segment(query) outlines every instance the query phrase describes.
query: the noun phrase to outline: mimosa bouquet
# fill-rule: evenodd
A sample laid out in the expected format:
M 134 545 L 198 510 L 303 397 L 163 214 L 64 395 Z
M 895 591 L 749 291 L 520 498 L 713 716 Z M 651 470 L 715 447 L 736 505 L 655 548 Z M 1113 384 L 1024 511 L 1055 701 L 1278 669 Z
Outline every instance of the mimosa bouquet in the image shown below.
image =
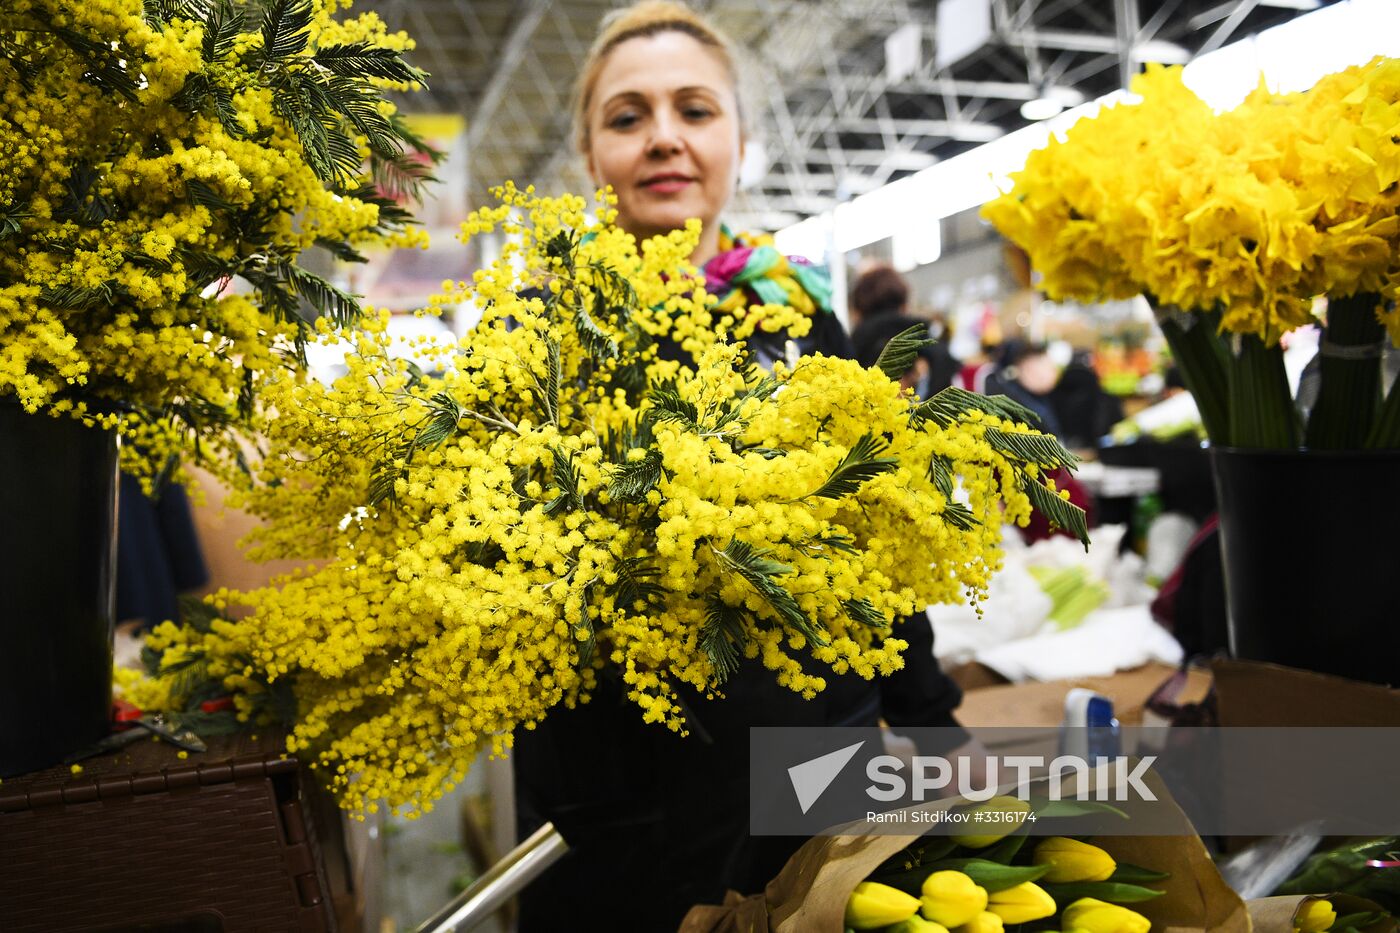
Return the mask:
M 1000 562 L 1002 525 L 1027 521 L 1033 507 L 1087 541 L 1083 515 L 1060 496 L 1048 475 L 1074 461 L 1055 439 L 1026 426 L 1030 414 L 1005 399 L 951 390 L 922 403 L 902 392 L 897 380 L 921 345 L 913 331 L 894 341 L 876 368 L 818 355 L 765 372 L 752 362 L 741 337 L 759 328 L 801 333 L 811 320 L 787 305 L 718 311 L 689 257 L 699 234 L 697 225 L 639 244 L 615 225 L 607 201 L 590 217 L 582 197 L 545 198 L 506 186 L 499 205 L 478 210 L 464 225 L 465 238 L 500 228 L 509 244 L 502 258 L 468 283 L 450 283 L 439 303 L 474 302 L 481 323 L 457 344 L 415 346 L 418 365 L 394 357 L 381 318 L 356 338 L 345 375 L 329 386 L 287 377 L 268 384 L 267 457 L 253 467 L 258 485 L 242 502 L 265 521 L 252 555 L 325 560 L 319 566 L 252 593 L 219 593 L 211 608 L 245 615 L 158 628 L 148 639 L 150 671 L 168 676 L 136 688 L 141 706 L 187 713 L 213 697 L 231 694 L 239 720 L 287 725 L 288 747 L 322 770 L 347 809 L 424 808 L 456 782 L 483 748 L 505 753 L 516 727 L 530 728 L 558 705 L 586 702 L 601 676 L 618 677 L 644 720 L 684 731 L 678 684 L 715 696 L 743 658 L 759 659 L 783 685 L 809 698 L 827 685 L 821 670 L 874 678 L 902 666 L 899 619 L 929 604 L 981 598 Z
M 427 177 L 414 139 L 383 95 L 387 89 L 415 89 L 425 76 L 402 60 L 408 37 L 389 33 L 375 14 L 337 19 L 338 0 L 11 0 L 0 13 L 0 329 L 0 401 L 15 400 L 29 412 L 74 416 L 122 432 L 124 466 L 148 483 L 169 470 L 179 455 L 197 452 L 227 464 L 237 457 L 228 428 L 249 423 L 258 393 L 275 372 L 301 366 L 309 319 L 319 314 L 342 326 L 359 317 L 357 300 L 301 264 L 308 251 L 318 247 L 343 260 L 362 259 L 356 249 L 373 240 L 413 241 L 400 200 Z

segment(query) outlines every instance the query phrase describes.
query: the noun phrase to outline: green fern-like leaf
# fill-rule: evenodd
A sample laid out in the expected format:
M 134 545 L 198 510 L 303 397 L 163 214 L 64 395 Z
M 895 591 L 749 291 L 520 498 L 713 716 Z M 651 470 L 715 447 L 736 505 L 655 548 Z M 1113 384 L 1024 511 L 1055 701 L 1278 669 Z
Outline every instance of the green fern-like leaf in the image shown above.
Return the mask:
M 808 495 L 814 497 L 837 499 L 856 494 L 863 483 L 880 474 L 898 469 L 898 459 L 879 456 L 889 445 L 869 434 L 865 434 L 850 449 L 823 485 Z
M 14 41 L 11 35 L 0 34 L 0 59 L 8 63 L 15 71 L 25 90 L 32 93 L 35 89 L 35 81 L 43 71 L 42 67 L 32 60 L 32 50 Z
M 793 573 L 793 568 L 771 559 L 768 551 L 756 548 L 736 537 L 724 549 L 716 552 L 722 567 L 744 579 L 770 607 L 784 624 L 803 634 L 812 644 L 823 645 L 829 643 L 826 634 L 815 627 L 792 595 L 776 578 Z
M 675 422 L 690 430 L 697 430 L 699 414 L 695 404 L 683 398 L 672 382 L 654 385 L 648 395 L 652 405 L 647 414 L 655 422 Z
M 562 365 L 561 348 L 557 341 L 546 337 L 546 371 L 542 382 L 537 381 L 531 391 L 535 399 L 535 407 L 545 422 L 557 425 L 559 416 L 559 405 L 562 377 Z
M 1030 429 L 1006 429 L 988 427 L 985 432 L 985 440 L 998 452 L 1005 456 L 1052 469 L 1064 466 L 1073 467 L 1078 465 L 1078 458 L 1067 450 L 1053 435 L 1042 434 Z
M 913 365 L 921 350 L 934 345 L 935 341 L 929 338 L 927 325 L 921 324 L 909 328 L 890 339 L 878 357 L 875 366 L 893 381 L 897 381 L 903 377 Z
M 361 309 L 356 297 L 329 283 L 325 279 L 295 265 L 287 264 L 282 267 L 284 274 L 299 296 L 308 302 L 319 314 L 328 316 L 340 327 L 350 326 L 360 317 Z
M 262 55 L 264 60 L 280 62 L 305 51 L 309 40 L 308 30 L 313 16 L 313 6 L 310 0 L 275 0 L 265 9 L 261 28 L 263 39 Z
M 619 610 L 636 611 L 639 605 L 649 605 L 659 603 L 664 599 L 666 591 L 656 580 L 662 572 L 644 557 L 633 557 L 620 560 L 616 567 L 617 580 L 607 589 Z
M 81 59 L 88 68 L 81 78 L 87 82 L 105 90 L 116 92 L 128 100 L 135 101 L 138 84 L 128 71 L 124 53 L 112 47 L 111 43 L 94 40 L 65 26 L 52 26 L 53 33 Z
M 572 633 L 575 641 L 579 643 L 579 666 L 586 666 L 590 664 L 596 649 L 596 628 L 593 616 L 591 611 L 590 598 L 592 587 L 585 587 L 581 604 L 581 616 L 579 621 L 572 626 Z
M 426 84 L 426 74 L 420 70 L 407 64 L 399 51 L 361 42 L 324 46 L 316 50 L 312 58 L 315 63 L 335 75 L 354 79 L 365 78 L 379 78 L 397 82 Z
M 847 534 L 832 531 L 824 533 L 811 539 L 813 543 L 820 548 L 834 550 L 852 554 L 858 553 L 854 538 Z
M 868 598 L 861 597 L 844 600 L 842 604 L 847 616 L 856 623 L 877 630 L 889 630 L 890 622 L 881 612 L 877 610 Z
M 186 192 L 191 203 L 209 208 L 212 212 L 221 213 L 231 213 L 237 210 L 237 207 L 217 193 L 214 188 L 202 180 L 191 178 L 186 180 Z
M 232 52 L 236 38 L 243 31 L 245 19 L 243 10 L 231 0 L 216 0 L 204 22 L 203 53 L 205 62 L 214 62 L 222 59 Z
M 553 458 L 553 486 L 559 491 L 557 496 L 544 507 L 545 514 L 553 516 L 567 510 L 578 510 L 582 504 L 579 488 L 579 474 L 573 459 L 573 453 L 556 446 L 550 447 Z
M 1068 531 L 1082 543 L 1087 550 L 1090 540 L 1084 511 L 1045 487 L 1040 480 L 1022 474 L 1020 478 L 1020 486 L 1026 493 L 1032 506 L 1045 517 L 1054 526 Z
M 599 327 L 593 318 L 583 306 L 579 306 L 574 313 L 574 326 L 581 343 L 595 359 L 603 360 L 616 358 L 620 352 L 617 341 Z
M 699 646 L 708 658 L 713 668 L 716 684 L 723 685 L 738 668 L 742 658 L 745 639 L 745 624 L 749 614 L 742 609 L 727 605 L 716 595 L 711 595 L 707 601 L 705 621 L 702 625 L 699 638 Z
M 437 447 L 456 434 L 463 415 L 462 407 L 446 392 L 438 392 L 429 399 L 429 417 L 419 429 L 412 446 L 413 450 L 429 450 Z
M 627 462 L 613 468 L 608 488 L 610 497 L 614 501 L 636 503 L 645 501 L 647 494 L 658 486 L 662 477 L 662 454 L 653 448 L 640 460 Z
M 974 513 L 966 506 L 960 503 L 949 502 L 945 507 L 940 516 L 945 522 L 962 531 L 968 531 L 980 524 Z
M 183 19 L 201 23 L 208 14 L 207 5 L 199 0 L 144 0 L 143 5 L 144 17 L 149 24 L 157 26 L 179 19 Z
M 1009 397 L 1001 395 L 988 396 L 951 386 L 940 391 L 929 399 L 911 409 L 910 414 L 913 421 L 933 420 L 941 427 L 946 428 L 974 411 L 984 412 L 1010 421 L 1030 424 L 1036 422 L 1036 416 L 1032 411 Z
M 936 454 L 931 457 L 929 469 L 929 478 L 945 499 L 951 501 L 954 492 L 953 471 L 951 459 L 943 455 Z
M 117 289 L 105 282 L 96 286 L 86 287 L 67 285 L 50 287 L 43 290 L 41 297 L 42 302 L 55 308 L 80 311 L 114 303 L 119 294 Z
M 431 164 L 417 160 L 416 151 L 400 153 L 390 158 L 375 156 L 371 161 L 372 174 L 377 187 L 392 197 L 415 201 L 421 200 L 422 187 L 438 179 L 432 174 Z
M 329 252 L 337 259 L 345 262 L 358 263 L 366 263 L 368 259 L 347 242 L 342 240 L 334 240 L 324 237 L 318 237 L 315 241 L 315 245 Z

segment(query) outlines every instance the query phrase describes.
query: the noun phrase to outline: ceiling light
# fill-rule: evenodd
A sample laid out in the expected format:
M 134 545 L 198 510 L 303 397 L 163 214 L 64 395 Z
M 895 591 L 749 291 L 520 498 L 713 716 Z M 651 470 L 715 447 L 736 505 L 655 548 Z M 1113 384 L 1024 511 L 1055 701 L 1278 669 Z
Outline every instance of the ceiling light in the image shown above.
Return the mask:
M 1061 113 L 1065 108 L 1063 102 L 1043 92 L 1038 97 L 1023 103 L 1020 109 L 1020 113 L 1023 118 L 1030 121 L 1038 121 L 1048 119 Z

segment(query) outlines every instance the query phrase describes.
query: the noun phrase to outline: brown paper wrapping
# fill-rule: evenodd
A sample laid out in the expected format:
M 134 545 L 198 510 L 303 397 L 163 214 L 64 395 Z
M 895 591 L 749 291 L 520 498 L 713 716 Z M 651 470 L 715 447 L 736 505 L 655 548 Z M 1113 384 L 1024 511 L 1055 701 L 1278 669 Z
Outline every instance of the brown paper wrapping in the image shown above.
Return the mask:
M 1292 933 L 1294 916 L 1299 907 L 1312 900 L 1326 900 L 1330 902 L 1339 917 L 1352 913 L 1383 910 L 1370 900 L 1347 894 L 1326 895 L 1294 895 L 1270 897 L 1250 900 L 1246 904 L 1254 933 Z M 1386 918 L 1364 928 L 1364 933 L 1393 933 L 1398 928 L 1395 919 Z
M 843 933 L 845 905 L 852 891 L 879 865 L 921 837 L 917 835 L 860 835 L 815 836 L 797 851 L 762 894 L 744 898 L 731 891 L 724 906 L 695 906 L 682 921 L 679 933 Z M 1164 896 L 1129 907 L 1152 920 L 1153 930 L 1162 933 L 1250 933 L 1250 919 L 1243 902 L 1224 882 L 1199 837 L 1155 775 L 1148 775 L 1146 780 L 1181 825 L 1178 836 L 1103 836 L 1094 841 L 1119 861 L 1171 873 Z M 947 800 L 910 807 L 908 811 L 945 811 L 960 801 Z

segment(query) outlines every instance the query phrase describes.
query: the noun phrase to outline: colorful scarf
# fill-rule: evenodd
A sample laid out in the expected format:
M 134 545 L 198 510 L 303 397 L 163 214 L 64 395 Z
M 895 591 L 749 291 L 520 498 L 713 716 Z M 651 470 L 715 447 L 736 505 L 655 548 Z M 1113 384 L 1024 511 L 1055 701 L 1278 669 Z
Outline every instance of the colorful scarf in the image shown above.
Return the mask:
M 721 226 L 719 253 L 703 265 L 707 292 L 718 298 L 717 311 L 734 312 L 751 303 L 788 305 L 810 316 L 819 313 L 831 313 L 832 288 L 829 274 L 825 267 L 816 265 L 801 257 L 785 257 L 774 247 L 772 236 L 747 234 L 736 236 L 726 227 Z

